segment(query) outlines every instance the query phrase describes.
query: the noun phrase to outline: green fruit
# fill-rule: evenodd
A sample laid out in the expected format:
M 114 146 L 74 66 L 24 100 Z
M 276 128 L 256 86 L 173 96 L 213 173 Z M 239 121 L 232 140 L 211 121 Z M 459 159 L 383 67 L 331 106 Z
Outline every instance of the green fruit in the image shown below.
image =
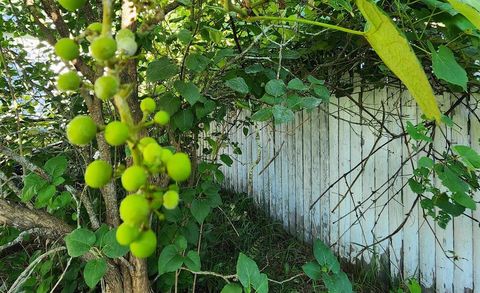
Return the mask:
M 77 43 L 73 40 L 68 38 L 63 38 L 59 40 L 58 40 L 54 48 L 56 55 L 63 59 L 68 61 L 73 60 L 79 56 L 79 47 Z
M 167 209 L 171 210 L 176 208 L 178 206 L 179 200 L 179 196 L 178 192 L 172 190 L 168 190 L 163 196 L 163 206 Z
M 58 0 L 59 4 L 64 8 L 69 11 L 72 12 L 84 6 L 86 2 L 86 0 Z
M 145 163 L 149 164 L 150 165 L 157 165 L 161 163 L 162 147 L 160 146 L 156 143 L 149 143 L 143 150 L 143 156 Z
M 167 165 L 167 171 L 169 176 L 174 180 L 178 182 L 185 181 L 190 176 L 191 172 L 191 163 L 189 158 L 187 154 L 183 153 L 176 153 L 168 160 Z
M 139 141 L 138 146 L 139 150 L 143 152 L 144 149 L 148 144 L 153 143 L 157 143 L 157 142 L 154 138 L 148 137 L 144 137 Z
M 129 29 L 125 28 L 120 30 L 119 30 L 116 35 L 116 37 L 115 37 L 118 42 L 118 40 L 131 39 L 135 40 L 135 34 Z
M 98 33 L 99 34 L 101 33 L 102 29 L 102 23 L 98 22 L 94 22 L 90 24 L 89 24 L 87 28 L 87 30 Z
M 125 55 L 129 56 L 133 56 L 137 52 L 138 46 L 134 39 L 123 39 L 117 41 L 118 50 L 123 52 Z
M 133 192 L 137 190 L 143 185 L 146 183 L 147 179 L 147 175 L 145 171 L 142 167 L 138 166 L 131 166 L 125 170 L 121 177 L 121 181 L 124 188 L 128 191 Z
M 67 137 L 71 144 L 82 146 L 89 144 L 95 136 L 97 132 L 97 128 L 95 123 L 91 117 L 83 115 L 77 116 L 69 122 L 66 128 Z
M 150 98 L 146 98 L 142 100 L 140 104 L 140 107 L 143 112 L 150 113 L 154 112 L 156 107 L 156 103 L 154 99 Z
M 153 192 L 153 197 L 151 201 L 150 202 L 150 207 L 155 210 L 160 208 L 163 204 L 163 192 L 158 191 L 154 193 Z
M 173 155 L 173 153 L 170 149 L 166 148 L 163 148 L 162 152 L 161 159 L 164 165 L 165 163 L 165 166 Z
M 106 161 L 100 160 L 95 160 L 87 166 L 84 176 L 85 183 L 89 186 L 93 188 L 100 188 L 106 185 L 110 180 L 112 176 L 112 167 Z
M 118 146 L 124 144 L 127 140 L 129 136 L 129 129 L 127 125 L 119 121 L 114 121 L 110 123 L 105 127 L 105 129 L 104 136 L 107 143 L 112 146 Z
M 92 55 L 96 60 L 103 61 L 107 60 L 113 57 L 114 57 L 117 47 L 116 41 L 113 38 L 109 37 L 99 37 L 94 40 L 93 41 L 90 46 L 90 50 Z
M 179 186 L 176 184 L 170 184 L 168 187 L 169 190 L 173 190 L 174 191 L 179 192 L 180 190 Z
M 155 123 L 156 123 L 163 126 L 168 124 L 168 123 L 170 120 L 170 116 L 168 112 L 164 111 L 160 111 L 155 114 L 154 119 Z
M 69 72 L 62 74 L 58 77 L 57 83 L 57 87 L 59 91 L 63 92 L 70 91 L 75 91 L 79 89 L 81 83 L 81 79 L 79 76 L 76 71 L 69 71 Z
M 146 258 L 153 254 L 155 251 L 157 244 L 157 239 L 155 233 L 150 229 L 146 231 L 141 233 L 138 239 L 130 244 L 130 250 L 133 256 L 137 257 L 138 258 Z
M 137 194 L 132 194 L 134 195 L 129 195 L 121 202 L 119 210 L 120 214 L 120 218 L 126 223 L 132 225 L 139 225 L 143 223 L 148 218 L 150 211 L 149 203 L 148 202 L 143 195 Z
M 109 75 L 108 75 L 98 78 L 95 82 L 94 89 L 96 96 L 100 99 L 104 101 L 109 99 L 113 97 L 118 91 L 119 87 L 119 81 L 117 77 Z
M 138 238 L 140 234 L 140 231 L 138 227 L 132 226 L 126 223 L 121 223 L 123 224 L 119 225 L 116 231 L 116 237 L 117 241 L 120 245 L 127 246 Z

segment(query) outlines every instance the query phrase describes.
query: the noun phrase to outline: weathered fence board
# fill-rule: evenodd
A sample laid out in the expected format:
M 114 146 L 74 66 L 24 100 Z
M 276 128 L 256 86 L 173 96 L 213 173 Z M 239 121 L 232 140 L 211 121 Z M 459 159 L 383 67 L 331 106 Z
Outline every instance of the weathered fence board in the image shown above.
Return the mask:
M 297 112 L 294 121 L 280 125 L 265 123 L 250 125 L 237 123 L 228 134 L 231 141 L 237 142 L 242 154 L 234 154 L 234 147 L 223 148 L 223 152 L 229 154 L 234 160 L 232 167 L 223 169 L 226 177 L 224 186 L 238 192 L 246 192 L 253 197 L 255 203 L 260 206 L 274 218 L 280 220 L 290 233 L 309 242 L 318 238 L 331 245 L 333 250 L 343 259 L 352 263 L 375 262 L 387 278 L 419 278 L 427 292 L 480 292 L 480 227 L 467 217 L 460 217 L 451 222 L 444 230 L 436 226 L 433 220 L 425 215 L 419 204 L 418 195 L 412 192 L 407 185 L 419 158 L 427 153 L 415 150 L 408 135 L 401 135 L 408 120 L 415 124 L 420 121 L 420 114 L 413 100 L 408 93 L 397 88 L 379 90 L 362 92 L 359 88 L 350 97 L 336 98 L 314 110 Z M 446 138 L 454 144 L 470 144 L 479 151 L 480 123 L 464 105 L 459 105 L 453 113 L 454 127 L 439 126 L 435 129 L 434 148 L 441 153 L 447 149 Z M 454 101 L 449 95 L 437 97 L 442 111 L 448 110 Z M 231 113 L 232 122 L 244 120 L 250 113 Z M 480 219 L 479 210 L 469 214 Z M 458 258 L 454 264 L 452 250 Z M 480 200 L 480 194 L 476 194 L 476 201 Z M 439 182 L 438 178 L 431 178 L 435 182 Z

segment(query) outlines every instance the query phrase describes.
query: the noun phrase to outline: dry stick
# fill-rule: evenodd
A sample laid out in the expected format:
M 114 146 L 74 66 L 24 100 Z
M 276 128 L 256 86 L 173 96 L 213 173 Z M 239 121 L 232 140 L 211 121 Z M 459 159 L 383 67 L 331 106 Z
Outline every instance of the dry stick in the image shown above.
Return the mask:
M 8 148 L 0 144 L 0 153 L 2 153 L 5 155 L 18 163 L 23 166 L 30 171 L 37 174 L 43 178 L 44 179 L 50 182 L 50 176 L 42 169 L 29 161 L 23 156 L 16 154 L 15 152 Z
M 201 244 L 203 232 L 203 225 L 204 223 L 202 221 L 200 228 L 199 237 L 197 245 L 197 253 L 200 254 Z M 196 287 L 196 285 L 197 275 L 194 275 L 194 278 L 192 288 L 192 293 L 195 293 Z
M 264 172 L 279 155 L 282 148 L 285 142 L 286 141 L 283 141 L 279 149 L 276 153 L 272 158 L 259 173 L 258 175 L 260 176 Z

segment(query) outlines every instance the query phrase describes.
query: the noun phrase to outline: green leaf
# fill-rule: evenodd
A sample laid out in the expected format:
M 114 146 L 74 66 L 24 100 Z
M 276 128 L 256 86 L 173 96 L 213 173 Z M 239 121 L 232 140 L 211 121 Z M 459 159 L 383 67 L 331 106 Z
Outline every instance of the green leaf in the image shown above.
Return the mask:
M 204 200 L 195 199 L 194 201 L 193 199 L 192 205 L 190 210 L 193 216 L 197 221 L 199 224 L 203 223 L 203 222 L 208 215 L 210 213 L 211 209 L 210 205 Z
M 262 122 L 269 120 L 273 116 L 272 111 L 270 108 L 263 108 L 253 114 L 251 117 L 252 120 Z
M 197 103 L 195 110 L 195 113 L 198 119 L 201 119 L 209 114 L 215 110 L 216 104 L 215 102 L 211 100 L 207 100 L 204 104 Z
M 319 96 L 318 97 L 324 101 L 328 101 L 330 99 L 330 95 L 331 95 L 328 89 L 323 85 L 315 85 L 313 88 L 315 95 Z
M 163 57 L 156 61 L 150 62 L 147 68 L 146 75 L 148 81 L 153 82 L 163 81 L 168 79 L 174 76 L 178 73 L 178 68 L 175 64 L 171 62 L 169 58 Z
M 189 130 L 193 127 L 194 120 L 194 116 L 190 107 L 177 113 L 172 117 L 172 119 L 174 126 L 183 132 L 185 132 Z
M 244 79 L 241 77 L 235 77 L 237 78 L 233 78 L 225 82 L 226 86 L 239 93 L 244 94 L 248 94 L 250 90 Z
M 205 28 L 208 32 L 208 33 L 210 40 L 217 44 L 220 44 L 223 38 L 223 34 L 221 31 L 211 27 L 205 27 Z
M 302 91 L 304 91 L 308 89 L 308 86 L 305 85 L 302 80 L 298 79 L 299 78 L 294 78 L 288 83 L 287 88 L 291 90 Z
M 242 287 L 237 284 L 233 283 L 231 283 L 226 285 L 225 285 L 221 292 L 219 293 L 242 293 L 243 291 Z
M 187 254 L 185 259 L 184 260 L 185 265 L 191 270 L 197 272 L 195 271 L 200 271 L 201 267 L 201 262 L 199 254 L 198 255 L 197 251 L 189 251 Z
M 22 190 L 22 194 L 21 198 L 23 202 L 26 202 L 31 200 L 35 194 L 48 184 L 48 182 L 38 175 L 34 173 L 29 173 L 24 179 L 24 186 Z
M 257 293 L 268 293 L 269 289 L 268 282 L 268 278 L 266 274 L 262 273 L 261 273 L 254 280 L 253 278 L 252 284 Z
M 158 274 L 161 275 L 169 272 L 173 272 L 180 268 L 182 266 L 183 262 L 183 258 L 180 254 L 177 247 L 174 245 L 169 245 L 164 248 L 160 254 L 158 261 Z
M 260 272 L 256 263 L 251 259 L 247 256 L 240 252 L 237 262 L 236 270 L 237 272 L 238 278 L 241 283 L 245 288 L 249 288 L 253 283 L 254 280 L 258 280 L 260 277 Z
M 418 194 L 422 194 L 425 190 L 424 186 L 413 178 L 410 178 L 408 181 L 410 188 L 413 192 Z
M 81 256 L 90 250 L 90 249 L 94 244 L 96 240 L 96 236 L 92 231 L 82 228 L 78 228 L 66 236 L 65 237 L 65 241 L 67 248 L 68 254 L 72 257 L 77 257 Z
M 430 169 L 433 168 L 434 164 L 434 162 L 431 158 L 427 157 L 421 157 L 417 163 L 418 167 L 422 167 Z
M 277 105 L 273 106 L 272 111 L 275 121 L 276 124 L 286 123 L 291 121 L 294 120 L 294 114 L 292 110 L 284 106 L 280 105 Z
M 177 247 L 178 251 L 182 251 L 186 250 L 186 249 L 188 245 L 187 239 L 182 235 L 179 235 L 175 238 L 174 243 L 176 247 Z
M 273 80 L 268 81 L 266 85 L 265 84 L 265 89 L 266 93 L 274 97 L 278 97 L 281 96 L 286 93 L 286 88 L 285 84 L 283 80 L 275 79 L 271 79 Z
M 471 147 L 462 145 L 457 145 L 452 147 L 452 149 L 455 153 L 461 157 L 461 159 L 466 166 L 471 169 L 480 169 L 480 155 L 474 150 Z
M 183 29 L 182 29 L 178 32 L 177 36 L 178 40 L 184 44 L 188 44 L 193 38 L 192 34 L 189 30 Z
M 210 59 L 202 55 L 195 53 L 194 53 L 187 56 L 185 64 L 188 69 L 198 72 L 201 72 L 205 70 L 210 62 Z
M 320 280 L 321 276 L 322 270 L 321 266 L 318 263 L 314 262 L 310 262 L 302 266 L 302 269 L 309 278 L 316 281 L 319 280 Z
M 223 163 L 229 167 L 233 164 L 233 161 L 229 155 L 223 154 L 221 156 L 220 154 L 220 158 Z
M 322 241 L 317 239 L 314 243 L 314 248 L 313 250 L 315 258 L 320 266 L 325 267 L 329 270 L 336 274 L 340 272 L 340 265 L 337 259 L 332 252 L 329 247 L 322 242 Z
M 35 207 L 38 208 L 42 208 L 47 206 L 51 198 L 55 195 L 56 191 L 56 189 L 55 185 L 47 185 L 47 186 L 41 189 L 38 193 L 38 195 L 35 202 Z
M 301 106 L 306 109 L 313 109 L 317 107 L 321 104 L 322 100 L 314 97 L 306 97 L 301 100 Z
M 128 253 L 129 249 L 128 246 L 123 246 L 118 243 L 116 237 L 116 232 L 117 228 L 114 228 L 107 232 L 102 238 L 102 245 L 101 249 L 102 251 L 107 257 L 112 258 L 116 258 L 124 256 Z
M 94 288 L 102 278 L 105 274 L 107 270 L 107 264 L 106 260 L 102 258 L 103 259 L 97 259 L 91 260 L 85 265 L 84 272 L 84 276 L 85 282 L 89 287 L 90 288 Z
M 413 279 L 410 279 L 409 281 L 408 279 L 407 286 L 410 293 L 422 293 L 422 290 L 420 285 L 417 280 Z
M 477 9 L 476 9 L 468 4 L 463 2 L 460 0 L 447 0 L 455 9 L 463 15 L 479 30 L 480 30 L 480 12 L 477 3 Z
M 476 203 L 473 199 L 473 198 L 468 195 L 464 193 L 454 193 L 451 198 L 456 202 L 461 205 L 467 208 L 472 210 L 476 210 Z
M 441 45 L 438 50 L 439 51 L 431 50 L 432 53 L 433 71 L 437 78 L 442 79 L 452 84 L 457 85 L 461 87 L 465 90 L 467 89 L 467 85 L 468 79 L 467 74 L 464 68 L 459 64 L 457 62 L 452 51 L 448 47 Z
M 186 82 L 178 80 L 179 81 L 175 81 L 174 86 L 180 95 L 187 100 L 190 104 L 190 105 L 194 105 L 200 98 L 201 96 L 199 88 L 194 84 L 191 82 Z
M 62 176 L 66 170 L 67 166 L 67 158 L 64 156 L 57 156 L 55 157 L 50 159 L 45 163 L 44 168 L 44 169 L 48 175 L 49 174 L 52 178 L 56 178 Z
M 329 293 L 351 293 L 353 292 L 352 285 L 347 276 L 344 272 L 339 272 L 339 273 L 331 275 L 326 274 L 324 273 L 322 274 L 322 278 L 327 288 Z
M 414 98 L 425 115 L 429 119 L 434 119 L 440 123 L 441 115 L 433 90 L 425 73 L 423 67 L 412 49 L 408 40 L 400 31 L 390 17 L 372 1 L 368 0 L 356 0 L 357 6 L 367 21 L 366 30 L 364 36 L 388 68 L 403 82 Z

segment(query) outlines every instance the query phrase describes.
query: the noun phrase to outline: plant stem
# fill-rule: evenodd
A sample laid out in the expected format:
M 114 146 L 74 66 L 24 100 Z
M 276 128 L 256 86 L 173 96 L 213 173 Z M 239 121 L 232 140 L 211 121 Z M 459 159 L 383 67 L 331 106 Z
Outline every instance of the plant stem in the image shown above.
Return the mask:
M 330 24 L 304 19 L 293 17 L 286 18 L 284 17 L 261 16 L 260 16 L 255 16 L 257 17 L 249 17 L 244 20 L 251 22 L 258 21 L 278 21 L 295 22 L 307 24 L 324 27 L 328 29 L 331 29 L 340 31 L 352 34 L 364 36 L 365 32 L 358 31 Z
M 103 12 L 102 31 L 102 36 L 107 36 L 111 35 L 112 19 L 111 17 L 112 13 L 112 0 L 102 0 Z

